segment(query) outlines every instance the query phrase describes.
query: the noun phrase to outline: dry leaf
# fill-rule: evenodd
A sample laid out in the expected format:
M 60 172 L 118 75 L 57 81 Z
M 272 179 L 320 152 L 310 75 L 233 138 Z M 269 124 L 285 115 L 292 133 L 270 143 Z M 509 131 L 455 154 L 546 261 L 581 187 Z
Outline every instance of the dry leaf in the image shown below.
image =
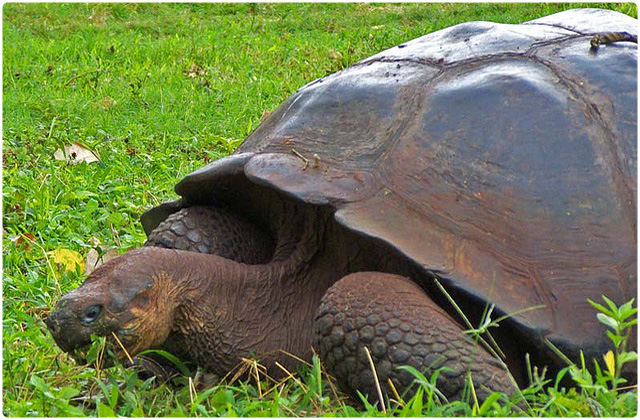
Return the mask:
M 34 307 L 28 306 L 24 309 L 27 314 L 37 316 L 41 318 L 46 318 L 46 317 L 49 313 L 52 310 L 47 306 Z
M 114 99 L 110 97 L 104 97 L 102 100 L 102 106 L 106 109 L 107 109 L 116 105 L 117 105 L 117 101 Z
M 200 66 L 194 63 L 192 63 L 189 69 L 183 70 L 183 74 L 187 77 L 191 78 L 195 78 L 199 75 L 201 76 L 206 74 L 206 70 Z
M 64 270 L 67 271 L 75 272 L 77 267 L 80 267 L 81 270 L 84 269 L 84 262 L 82 257 L 80 253 L 67 249 L 62 248 L 47 252 L 47 253 L 53 260 L 57 264 L 63 267 Z
M 333 60 L 335 61 L 339 61 L 342 60 L 342 56 L 343 57 L 341 52 L 333 50 L 330 50 L 328 53 L 328 57 Z
M 12 242 L 24 250 L 29 250 L 31 247 L 31 242 L 32 244 L 35 240 L 35 236 L 34 235 L 30 233 L 25 233 L 27 234 L 22 234 L 13 239 L 12 238 Z
M 262 122 L 268 118 L 271 114 L 271 111 L 265 109 L 262 114 L 260 120 L 260 122 Z
M 98 155 L 85 147 L 79 143 L 73 142 L 72 144 L 64 147 L 64 152 L 59 149 L 54 153 L 54 158 L 57 160 L 64 160 L 68 163 L 72 164 L 76 164 L 82 162 L 90 163 L 99 161 Z
M 100 257 L 98 252 L 94 247 L 88 251 L 84 268 L 84 272 L 88 275 L 92 272 L 97 268 L 106 262 L 118 256 L 117 250 L 113 249 L 109 249 Z

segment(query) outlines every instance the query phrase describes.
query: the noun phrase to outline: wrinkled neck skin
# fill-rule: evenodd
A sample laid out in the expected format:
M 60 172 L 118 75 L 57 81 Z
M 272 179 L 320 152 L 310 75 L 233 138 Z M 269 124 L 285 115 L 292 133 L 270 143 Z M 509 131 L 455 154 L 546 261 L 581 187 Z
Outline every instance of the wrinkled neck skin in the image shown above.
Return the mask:
M 223 375 L 236 366 L 245 357 L 257 356 L 268 369 L 270 375 L 284 375 L 283 371 L 275 367 L 276 359 L 287 368 L 296 367 L 295 359 L 282 355 L 280 349 L 304 359 L 310 359 L 314 315 L 324 291 L 330 284 L 330 280 L 319 279 L 311 273 L 309 262 L 317 252 L 317 238 L 305 237 L 304 233 L 288 258 L 263 265 L 246 265 L 212 255 L 184 251 L 156 249 L 159 252 L 174 253 L 175 257 L 163 259 L 172 263 L 163 267 L 176 284 L 173 320 L 173 326 L 165 346 L 169 349 L 179 349 L 207 371 Z

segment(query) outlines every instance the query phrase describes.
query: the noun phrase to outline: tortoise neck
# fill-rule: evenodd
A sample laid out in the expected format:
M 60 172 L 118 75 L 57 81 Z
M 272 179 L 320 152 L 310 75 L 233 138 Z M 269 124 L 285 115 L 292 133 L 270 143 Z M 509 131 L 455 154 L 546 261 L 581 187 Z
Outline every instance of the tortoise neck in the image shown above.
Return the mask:
M 309 250 L 297 247 L 286 260 L 278 261 L 263 265 L 248 265 L 211 255 L 174 250 L 177 262 L 173 268 L 172 277 L 176 283 L 176 304 L 171 340 L 180 343 L 199 366 L 218 374 L 224 374 L 246 358 L 254 354 L 260 356 L 273 353 L 261 361 L 273 369 L 276 352 L 284 350 L 305 358 L 311 347 L 311 329 L 307 321 L 313 318 L 313 313 L 301 315 L 298 308 L 308 292 L 304 262 L 309 256 Z M 310 248 L 309 244 L 301 244 L 302 248 Z M 307 307 L 308 312 L 314 312 L 315 308 Z
M 287 259 L 279 261 L 273 261 L 267 264 L 253 265 L 241 263 L 214 255 L 178 250 L 160 249 L 174 254 L 166 268 L 162 266 L 162 271 L 168 272 L 174 283 L 175 296 L 179 305 L 195 301 L 204 296 L 215 295 L 226 301 L 237 300 L 247 294 L 255 294 L 256 290 L 274 289 L 296 281 L 301 272 L 305 269 L 318 248 L 308 243 L 304 243 L 294 249 Z

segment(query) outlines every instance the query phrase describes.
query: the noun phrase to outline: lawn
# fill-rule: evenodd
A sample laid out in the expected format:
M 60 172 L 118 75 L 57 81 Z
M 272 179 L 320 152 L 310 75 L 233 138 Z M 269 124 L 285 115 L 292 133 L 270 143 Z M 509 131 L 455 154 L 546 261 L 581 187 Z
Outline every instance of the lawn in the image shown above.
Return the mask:
M 125 251 L 139 246 L 146 240 L 138 219 L 143 211 L 174 197 L 173 185 L 191 171 L 232 152 L 266 115 L 301 86 L 317 78 L 342 69 L 370 55 L 416 37 L 461 22 L 476 20 L 517 23 L 581 5 L 571 4 L 48 4 L 4 4 L 3 14 L 3 414 L 7 416 L 143 415 L 150 416 L 185 415 L 293 416 L 298 415 L 380 415 L 379 410 L 335 394 L 317 363 L 296 373 L 296 377 L 266 393 L 274 384 L 256 383 L 255 379 L 203 390 L 187 386 L 152 386 L 119 366 L 107 372 L 76 364 L 58 349 L 43 324 L 42 316 L 62 294 L 83 283 L 83 263 L 91 249 Z M 635 415 L 638 393 L 606 392 L 605 404 L 588 390 L 560 391 L 556 385 L 527 415 Z M 396 415 L 516 415 L 522 413 L 509 402 L 490 404 L 478 411 L 459 403 L 444 407 L 415 400 L 397 407 Z M 99 156 L 99 162 L 72 165 L 53 157 L 56 151 L 76 141 Z M 603 6 L 638 17 L 635 3 L 610 3 Z

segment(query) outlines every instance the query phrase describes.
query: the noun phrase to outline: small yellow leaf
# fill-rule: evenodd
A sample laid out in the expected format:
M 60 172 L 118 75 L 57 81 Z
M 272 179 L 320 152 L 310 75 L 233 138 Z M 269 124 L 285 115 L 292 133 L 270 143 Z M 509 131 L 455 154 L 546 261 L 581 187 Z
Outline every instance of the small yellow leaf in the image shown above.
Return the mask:
M 615 376 L 615 358 L 613 353 L 610 349 L 603 357 L 604 360 L 608 370 L 611 376 Z
M 62 265 L 65 271 L 71 271 L 75 272 L 78 266 L 82 271 L 84 268 L 84 260 L 82 256 L 78 252 L 67 249 L 62 248 L 51 251 L 47 252 L 47 253 L 53 260 L 56 264 Z

